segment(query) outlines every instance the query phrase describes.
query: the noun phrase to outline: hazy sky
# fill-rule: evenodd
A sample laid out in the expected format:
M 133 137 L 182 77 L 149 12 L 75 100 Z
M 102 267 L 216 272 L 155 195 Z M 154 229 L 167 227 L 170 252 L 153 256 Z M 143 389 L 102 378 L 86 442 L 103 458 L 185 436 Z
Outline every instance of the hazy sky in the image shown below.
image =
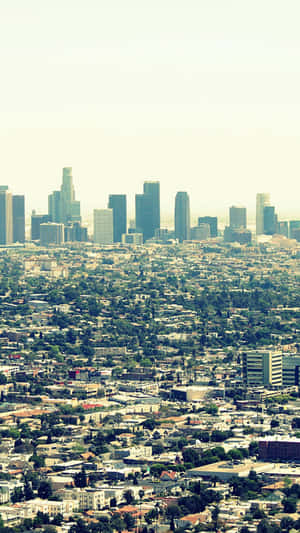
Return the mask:
M 162 209 L 172 212 L 176 190 L 187 190 L 190 195 L 192 212 L 201 214 L 212 213 L 236 203 L 254 207 L 256 191 L 270 191 L 280 215 L 284 215 L 289 207 L 300 214 L 300 0 L 0 0 L 0 57 L 1 61 L 0 108 L 1 183 L 8 184 L 13 192 L 26 194 L 28 209 L 46 210 L 48 193 L 60 186 L 62 166 L 72 166 L 77 196 L 85 213 L 95 207 L 106 207 L 108 193 L 128 193 L 130 209 L 136 192 L 141 192 L 144 179 L 160 179 Z

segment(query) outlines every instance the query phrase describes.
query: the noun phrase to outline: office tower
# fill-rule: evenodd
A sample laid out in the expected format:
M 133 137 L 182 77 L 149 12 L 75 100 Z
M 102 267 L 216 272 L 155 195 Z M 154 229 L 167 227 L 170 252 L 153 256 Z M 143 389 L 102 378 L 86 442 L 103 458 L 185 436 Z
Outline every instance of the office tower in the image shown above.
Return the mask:
M 298 231 L 300 228 L 300 220 L 293 220 L 289 222 L 289 236 L 291 239 L 295 239 L 297 237 Z
M 286 221 L 278 221 L 277 224 L 277 233 L 280 235 L 284 236 L 288 238 L 289 234 L 289 229 L 288 222 Z
M 154 236 L 153 219 L 153 200 L 151 196 L 147 194 L 136 194 L 135 199 L 135 207 L 136 217 L 135 232 L 143 234 L 143 240 L 144 242 Z
M 104 245 L 108 245 L 113 243 L 113 209 L 94 209 L 94 243 Z
M 263 211 L 264 221 L 264 234 L 267 235 L 272 235 L 276 233 L 277 225 L 277 216 L 275 212 L 275 207 L 273 206 L 265 206 Z
M 13 242 L 25 243 L 25 199 L 24 195 L 13 195 L 12 200 L 13 225 Z
M 245 230 L 247 226 L 246 213 L 246 207 L 231 206 L 229 212 L 229 219 L 230 217 L 229 227 L 232 229 L 236 229 L 245 228 Z
M 252 351 L 248 351 L 243 354 L 243 379 L 247 386 L 273 386 L 278 387 L 282 386 L 282 353 L 277 351 L 261 350 L 254 350 Z
M 200 241 L 206 240 L 210 238 L 210 225 L 206 223 L 203 223 L 199 225 L 191 228 L 190 232 L 190 236 L 191 240 L 195 240 Z
M 284 387 L 293 386 L 299 386 L 300 382 L 299 378 L 300 376 L 300 355 L 285 355 L 282 359 L 282 365 L 283 385 Z
M 52 222 L 57 223 L 61 223 L 63 217 L 62 216 L 62 208 L 61 195 L 60 191 L 54 191 L 53 193 L 48 196 L 48 212 L 49 218 Z
M 127 208 L 126 195 L 122 194 L 110 194 L 109 197 L 108 208 L 111 208 L 113 211 L 113 234 L 114 232 L 113 238 L 114 242 L 122 242 L 122 235 L 127 233 Z
M 0 245 L 7 245 L 13 243 L 13 229 L 12 206 L 12 195 L 9 191 L 7 186 L 0 186 Z
M 190 208 L 189 197 L 187 192 L 177 192 L 175 199 L 175 216 L 174 214 L 175 222 L 175 238 L 182 242 L 190 239 Z
M 256 198 L 256 235 L 260 235 L 264 233 L 264 207 L 270 204 L 270 194 L 268 193 L 257 193 Z
M 241 228 L 233 229 L 228 226 L 226 226 L 224 232 L 224 242 L 227 243 L 232 243 L 236 242 L 242 245 L 246 245 L 251 243 L 252 239 L 252 234 L 250 230 L 243 228 Z
M 46 246 L 52 244 L 59 245 L 64 243 L 64 224 L 59 223 L 48 222 L 50 223 L 44 223 L 40 224 L 40 241 L 41 245 L 45 245 Z
M 210 228 L 210 235 L 213 239 L 214 238 L 218 236 L 218 218 L 216 217 L 208 216 L 204 216 L 202 217 L 198 217 L 198 226 L 200 226 L 200 224 L 209 224 Z
M 151 238 L 155 235 L 155 230 L 160 228 L 160 183 L 157 181 L 144 181 L 143 191 L 145 195 L 149 195 L 152 200 L 152 223 L 153 225 Z
M 293 231 L 293 239 L 294 239 L 298 242 L 300 242 L 300 228 L 294 228 Z
M 128 233 L 122 235 L 122 243 L 125 244 L 138 245 L 142 245 L 143 243 L 143 235 L 140 233 Z
M 64 223 L 65 224 L 74 221 L 81 222 L 80 209 L 80 202 L 75 200 L 75 192 L 73 182 L 72 171 L 72 167 L 64 167 L 63 172 L 62 183 L 60 191 L 54 191 L 48 198 L 48 212 L 52 222 Z
M 39 214 L 41 215 L 36 214 L 33 210 L 31 217 L 31 239 L 32 241 L 39 240 L 40 238 L 40 226 L 42 223 L 46 223 L 50 222 L 50 218 L 49 215 L 45 214 Z

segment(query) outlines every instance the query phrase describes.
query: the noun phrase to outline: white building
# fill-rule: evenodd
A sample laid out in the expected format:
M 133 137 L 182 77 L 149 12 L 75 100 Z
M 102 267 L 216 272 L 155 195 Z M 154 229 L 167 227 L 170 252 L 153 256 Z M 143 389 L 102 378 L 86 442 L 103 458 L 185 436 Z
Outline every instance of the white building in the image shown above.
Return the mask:
M 113 244 L 113 209 L 94 209 L 94 243 L 99 244 L 106 245 Z
M 79 510 L 101 510 L 105 506 L 106 502 L 105 494 L 104 490 L 99 489 L 95 488 L 88 488 L 79 492 Z
M 252 351 L 248 351 L 243 354 L 243 372 L 244 382 L 249 386 L 267 386 L 282 387 L 282 353 L 277 351 L 263 350 L 254 350 Z

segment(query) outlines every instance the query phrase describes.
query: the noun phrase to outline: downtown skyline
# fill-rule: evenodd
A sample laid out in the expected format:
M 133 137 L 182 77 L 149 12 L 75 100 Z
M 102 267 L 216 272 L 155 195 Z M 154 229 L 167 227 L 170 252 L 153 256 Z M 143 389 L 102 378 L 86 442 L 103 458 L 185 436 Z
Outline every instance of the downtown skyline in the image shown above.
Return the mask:
M 54 0 L 47 5 L 39 0 L 13 0 L 0 6 L 0 45 L 3 82 L 0 94 L 1 181 L 9 184 L 16 193 L 26 193 L 28 211 L 40 205 L 43 212 L 46 208 L 45 191 L 56 190 L 60 179 L 58 168 L 72 166 L 84 214 L 104 207 L 109 194 L 128 193 L 128 213 L 133 211 L 135 193 L 146 180 L 160 180 L 162 213 L 171 213 L 176 191 L 187 190 L 191 198 L 191 213 L 204 214 L 210 206 L 219 212 L 238 202 L 254 212 L 256 191 L 270 191 L 284 218 L 290 209 L 296 217 L 300 193 L 299 142 L 300 138 L 299 65 L 300 38 L 297 24 L 300 14 L 300 3 L 292 0 L 287 5 L 269 0 L 246 2 L 236 0 L 190 1 L 188 6 L 181 0 L 154 0 L 150 4 L 142 0 L 121 1 L 89 0 L 88 5 L 81 0 Z

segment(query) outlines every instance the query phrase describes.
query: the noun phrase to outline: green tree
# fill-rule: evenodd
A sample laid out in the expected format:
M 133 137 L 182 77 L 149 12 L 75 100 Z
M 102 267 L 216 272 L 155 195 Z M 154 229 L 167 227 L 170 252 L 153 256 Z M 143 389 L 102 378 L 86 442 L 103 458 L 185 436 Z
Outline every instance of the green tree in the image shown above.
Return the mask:
M 52 487 L 51 483 L 45 480 L 42 480 L 38 489 L 38 496 L 43 499 L 49 499 L 52 495 L 53 494 Z
M 128 490 L 124 492 L 124 498 L 127 504 L 128 505 L 129 505 L 133 504 L 135 500 L 134 501 L 134 497 L 133 494 L 131 490 Z
M 297 508 L 297 499 L 293 497 L 289 497 L 284 499 L 283 498 L 282 505 L 283 503 L 284 512 L 288 514 L 291 514 L 296 512 Z

